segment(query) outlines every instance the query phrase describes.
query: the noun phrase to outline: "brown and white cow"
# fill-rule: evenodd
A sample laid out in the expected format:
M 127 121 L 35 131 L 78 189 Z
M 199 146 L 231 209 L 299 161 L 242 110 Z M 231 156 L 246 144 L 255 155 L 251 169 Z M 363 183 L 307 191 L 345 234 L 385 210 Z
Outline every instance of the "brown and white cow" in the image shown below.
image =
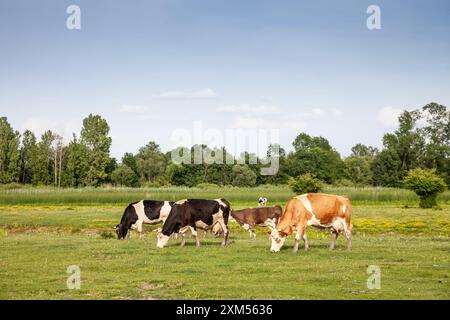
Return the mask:
M 282 214 L 282 208 L 279 206 L 275 206 L 273 207 L 268 207 L 248 208 L 231 212 L 231 215 L 237 223 L 247 230 L 252 238 L 256 238 L 256 235 L 253 230 L 257 226 L 266 226 L 272 229 L 275 227 L 279 219 Z
M 303 240 L 305 245 L 305 251 L 309 249 L 308 240 L 306 234 L 306 228 L 309 226 L 331 229 L 332 235 L 330 249 L 334 250 L 336 239 L 339 233 L 343 232 L 347 238 L 347 248 L 351 250 L 351 234 L 352 226 L 350 222 L 351 218 L 350 211 L 351 208 L 349 199 L 344 196 L 314 193 L 309 193 L 294 197 L 288 202 L 284 212 L 275 228 L 273 230 L 270 235 L 272 241 L 271 248 L 271 252 L 279 252 L 285 241 L 287 236 L 295 231 L 295 244 L 293 249 L 294 253 L 298 251 L 300 236 Z

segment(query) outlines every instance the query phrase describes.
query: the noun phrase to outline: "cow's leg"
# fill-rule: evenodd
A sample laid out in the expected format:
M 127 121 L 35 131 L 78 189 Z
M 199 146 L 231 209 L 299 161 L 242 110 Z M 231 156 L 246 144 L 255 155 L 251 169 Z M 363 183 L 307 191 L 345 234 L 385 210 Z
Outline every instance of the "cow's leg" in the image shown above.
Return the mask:
M 249 232 L 250 237 L 253 238 L 253 232 L 249 224 L 243 224 L 242 226 L 245 230 Z
M 199 238 L 197 233 L 196 228 L 191 226 L 190 228 L 192 236 L 195 238 L 196 242 L 196 246 L 199 247 L 200 245 L 200 243 Z
M 182 241 L 181 240 L 180 246 L 185 246 L 186 239 L 186 235 L 183 231 L 183 233 L 181 233 Z
M 128 239 L 131 239 L 132 229 L 129 229 L 128 232 Z
M 222 246 L 226 246 L 228 243 L 228 239 L 229 231 L 227 227 L 227 226 L 223 220 L 219 220 L 218 222 L 220 225 L 223 231 L 224 237 L 224 239 L 222 243 Z
M 333 250 L 335 249 L 336 241 L 336 240 L 338 236 L 338 232 L 334 230 L 332 230 L 331 235 L 331 241 L 330 248 L 328 249 Z
M 142 231 L 143 221 L 139 221 L 141 222 L 137 222 L 137 223 L 138 239 L 141 240 L 142 238 Z
M 304 247 L 305 251 L 308 251 L 309 249 L 309 245 L 306 232 L 306 228 L 307 227 L 303 228 L 302 233 L 302 238 L 304 242 Z
M 347 238 L 347 249 L 350 250 L 352 249 L 352 237 L 351 230 L 347 230 L 346 229 L 345 234 Z
M 296 226 L 295 243 L 294 242 L 293 252 L 296 253 L 298 252 L 300 236 L 301 236 L 299 227 L 297 226 Z
M 347 239 L 347 249 L 350 250 L 352 249 L 352 234 L 351 229 L 352 231 L 352 225 L 346 221 L 343 221 L 343 226 L 345 235 Z

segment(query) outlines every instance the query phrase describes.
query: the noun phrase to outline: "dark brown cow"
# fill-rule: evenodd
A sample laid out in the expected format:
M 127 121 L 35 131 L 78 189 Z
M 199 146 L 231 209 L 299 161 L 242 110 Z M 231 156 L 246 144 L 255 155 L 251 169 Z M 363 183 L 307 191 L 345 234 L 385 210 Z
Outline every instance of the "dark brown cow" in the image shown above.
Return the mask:
M 236 211 L 232 211 L 231 215 L 243 228 L 249 232 L 251 238 L 255 238 L 256 234 L 252 231 L 255 226 L 266 226 L 272 228 L 274 228 L 282 214 L 282 208 L 279 206 L 275 206 L 273 207 L 268 207 L 248 208 Z

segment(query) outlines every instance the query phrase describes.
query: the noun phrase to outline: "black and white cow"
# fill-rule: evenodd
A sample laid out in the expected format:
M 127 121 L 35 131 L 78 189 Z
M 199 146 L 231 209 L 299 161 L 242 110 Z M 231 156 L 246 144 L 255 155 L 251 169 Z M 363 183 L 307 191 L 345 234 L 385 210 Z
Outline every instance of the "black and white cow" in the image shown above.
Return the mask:
M 168 216 L 175 202 L 148 200 L 142 200 L 140 201 L 129 204 L 125 210 L 120 222 L 115 228 L 117 234 L 119 239 L 124 239 L 128 233 L 131 235 L 131 230 L 137 229 L 139 235 L 139 239 L 141 239 L 143 224 L 151 224 L 164 223 Z
M 196 245 L 200 246 L 199 239 L 197 233 L 197 228 L 208 229 L 214 226 L 216 223 L 220 225 L 224 233 L 224 239 L 221 245 L 226 245 L 228 241 L 228 230 L 227 225 L 231 209 L 228 201 L 224 199 L 207 200 L 205 199 L 187 199 L 176 202 L 157 237 L 157 247 L 162 248 L 166 245 L 171 235 L 175 233 L 181 233 L 183 237 L 182 246 L 185 244 L 185 239 L 184 234 L 186 229 L 190 229 L 191 233 L 196 239 Z
M 258 206 L 266 206 L 268 199 L 265 197 L 260 197 L 258 200 Z

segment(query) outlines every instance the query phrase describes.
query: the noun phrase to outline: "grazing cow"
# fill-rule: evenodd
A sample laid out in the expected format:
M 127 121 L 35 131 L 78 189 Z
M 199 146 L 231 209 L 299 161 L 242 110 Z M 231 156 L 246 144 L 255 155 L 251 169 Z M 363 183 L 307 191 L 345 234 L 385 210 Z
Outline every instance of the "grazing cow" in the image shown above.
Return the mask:
M 265 197 L 260 197 L 258 200 L 258 204 L 259 208 L 261 206 L 266 206 L 267 204 L 268 199 Z
M 336 239 L 339 233 L 343 231 L 348 240 L 347 249 L 351 250 L 351 234 L 352 226 L 350 222 L 351 218 L 350 211 L 351 207 L 350 202 L 347 197 L 333 195 L 309 193 L 295 197 L 288 202 L 284 212 L 275 228 L 271 232 L 270 237 L 272 241 L 271 248 L 271 252 L 279 252 L 285 241 L 287 236 L 295 231 L 295 244 L 293 249 L 294 253 L 298 251 L 300 237 L 304 240 L 305 251 L 309 249 L 306 233 L 306 228 L 309 226 L 331 229 L 332 239 L 330 249 L 334 250 Z
M 183 236 L 181 246 L 184 246 L 185 240 L 183 229 L 189 228 L 192 234 L 196 239 L 196 245 L 201 246 L 197 234 L 196 228 L 208 229 L 219 223 L 224 232 L 224 239 L 222 245 L 226 245 L 228 241 L 228 230 L 227 226 L 229 215 L 231 210 L 229 202 L 224 199 L 207 200 L 203 199 L 186 199 L 176 202 L 157 237 L 157 248 L 163 248 L 167 243 L 171 234 L 180 232 Z
M 169 214 L 174 203 L 175 202 L 164 201 L 142 200 L 141 201 L 129 204 L 125 210 L 120 222 L 115 228 L 117 234 L 119 239 L 124 239 L 129 231 L 129 236 L 131 236 L 131 230 L 137 229 L 139 235 L 139 239 L 141 239 L 142 231 L 142 226 L 144 223 L 149 224 L 156 224 L 165 221 Z
M 248 208 L 231 212 L 231 215 L 235 220 L 238 223 L 246 230 L 247 230 L 252 238 L 256 238 L 256 234 L 252 231 L 255 226 L 267 226 L 271 229 L 275 227 L 279 219 L 282 214 L 282 208 L 279 206 L 273 206 L 275 207 L 270 207 Z

